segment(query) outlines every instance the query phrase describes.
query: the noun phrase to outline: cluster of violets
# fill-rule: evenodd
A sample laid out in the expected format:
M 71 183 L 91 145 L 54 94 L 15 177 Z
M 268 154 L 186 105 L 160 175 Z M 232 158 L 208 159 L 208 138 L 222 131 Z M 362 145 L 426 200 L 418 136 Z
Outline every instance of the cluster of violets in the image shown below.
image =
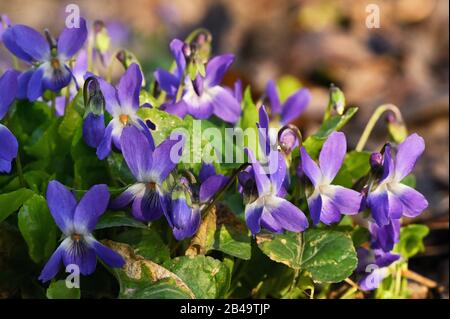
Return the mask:
M 78 203 L 72 192 L 58 181 L 50 181 L 47 191 L 47 200 L 50 211 L 64 238 L 42 271 L 40 278 L 44 282 L 50 280 L 58 273 L 61 263 L 78 265 L 82 274 L 88 275 L 95 271 L 97 256 L 111 267 L 123 267 L 124 261 L 120 255 L 96 240 L 92 234 L 98 219 L 107 208 L 118 209 L 131 206 L 131 216 L 143 222 L 152 222 L 164 216 L 172 229 L 174 237 L 179 240 L 194 236 L 200 224 L 202 213 L 218 192 L 231 182 L 230 177 L 217 174 L 213 164 L 204 163 L 198 176 L 177 173 L 177 164 L 170 156 L 172 147 L 179 141 L 167 139 L 156 146 L 152 136 L 153 123 L 145 123 L 136 112 L 142 107 L 155 107 L 140 104 L 140 93 L 144 83 L 143 74 L 138 63 L 129 63 L 117 84 L 113 85 L 88 68 L 86 40 L 90 32 L 97 33 L 103 26 L 95 22 L 92 32 L 88 30 L 86 21 L 81 19 L 79 28 L 65 28 L 56 39 L 47 31 L 43 34 L 25 25 L 12 25 L 4 16 L 0 29 L 1 43 L 29 68 L 24 70 L 9 69 L 0 77 L 0 119 L 4 118 L 15 100 L 42 100 L 45 92 L 52 92 L 56 99 L 56 113 L 61 116 L 68 101 L 83 87 L 88 91 L 89 101 L 83 123 L 83 134 L 86 144 L 95 149 L 99 159 L 104 160 L 114 151 L 121 152 L 135 180 L 122 194 L 111 200 L 107 185 L 96 185 L 86 192 Z M 347 151 L 346 136 L 341 132 L 332 132 L 323 145 L 317 163 L 310 156 L 293 129 L 286 129 L 278 137 L 269 136 L 269 127 L 285 127 L 299 117 L 312 99 L 307 89 L 299 89 L 281 103 L 275 83 L 271 80 L 266 87 L 266 106 L 259 106 L 259 140 L 263 153 L 264 161 L 249 149 L 245 149 L 249 164 L 238 173 L 238 186 L 244 200 L 246 222 L 252 234 L 256 235 L 262 230 L 278 233 L 285 231 L 300 232 L 321 222 L 326 225 L 340 222 L 342 215 L 354 215 L 370 208 L 369 228 L 372 237 L 369 250 L 359 249 L 360 269 L 371 263 L 379 266 L 380 271 L 401 257 L 391 252 L 399 239 L 400 220 L 403 216 L 416 218 L 429 204 L 417 190 L 400 183 L 413 169 L 416 161 L 424 151 L 424 140 L 415 133 L 395 148 L 389 144 L 385 145 L 380 153 L 373 153 L 370 159 L 372 170 L 370 182 L 362 192 L 332 184 L 342 165 Z M 166 98 L 159 109 L 182 118 L 189 115 L 196 119 L 208 119 L 214 116 L 232 125 L 238 122 L 242 114 L 242 89 L 239 81 L 231 88 L 221 86 L 221 81 L 235 59 L 231 53 L 207 59 L 201 53 L 202 46 L 209 41 L 209 34 L 200 32 L 190 43 L 175 38 L 169 45 L 175 61 L 172 70 L 157 69 L 154 73 L 155 85 Z M 0 124 L 0 173 L 9 173 L 18 151 L 18 142 L 6 126 Z M 293 177 L 308 183 L 307 201 L 309 216 L 286 198 Z M 300 147 L 300 165 L 294 168 L 298 176 L 289 176 L 290 162 L 284 157 L 296 147 Z M 384 277 L 365 275 L 359 285 L 366 290 L 374 289 Z M 276 161 L 279 169 L 269 174 L 262 163 Z M 284 147 L 274 147 L 273 139 Z M 96 55 L 106 54 L 97 49 Z M 110 114 L 105 118 L 104 111 Z

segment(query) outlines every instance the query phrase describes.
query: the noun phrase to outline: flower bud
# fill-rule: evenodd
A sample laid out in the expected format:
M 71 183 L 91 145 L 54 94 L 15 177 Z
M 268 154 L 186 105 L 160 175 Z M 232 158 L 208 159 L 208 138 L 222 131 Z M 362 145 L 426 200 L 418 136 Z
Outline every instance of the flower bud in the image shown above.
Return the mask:
M 100 88 L 98 80 L 94 77 L 89 77 L 85 82 L 84 88 L 85 106 L 86 113 L 92 113 L 96 115 L 102 115 L 104 111 L 105 105 L 105 100 Z
M 398 143 L 398 144 L 403 142 L 406 138 L 408 134 L 406 127 L 401 119 L 398 119 L 393 112 L 389 112 L 386 117 L 387 126 L 389 134 L 394 142 Z
M 296 132 L 290 128 L 285 128 L 287 129 L 282 129 L 282 131 L 280 131 L 279 138 L 279 145 L 284 154 L 290 154 L 294 148 L 298 146 L 299 145 L 298 140 L 298 138 Z
M 376 178 L 380 177 L 383 171 L 383 156 L 382 154 L 378 152 L 375 152 L 370 155 L 369 161 L 371 168 L 372 173 L 373 173 Z
M 342 91 L 336 86 L 332 84 L 330 88 L 330 104 L 333 109 L 340 115 L 344 114 L 346 103 L 345 97 Z
M 191 45 L 187 43 L 184 43 L 183 47 L 182 48 L 183 54 L 187 60 L 188 59 L 191 57 L 192 51 Z
M 107 30 L 103 21 L 97 19 L 94 23 L 94 44 L 96 49 L 102 54 L 107 53 L 105 52 L 109 49 L 110 43 L 110 38 Z
M 381 153 L 375 152 L 371 154 L 370 159 L 370 164 L 372 168 L 377 168 L 382 165 L 382 161 L 383 157 Z

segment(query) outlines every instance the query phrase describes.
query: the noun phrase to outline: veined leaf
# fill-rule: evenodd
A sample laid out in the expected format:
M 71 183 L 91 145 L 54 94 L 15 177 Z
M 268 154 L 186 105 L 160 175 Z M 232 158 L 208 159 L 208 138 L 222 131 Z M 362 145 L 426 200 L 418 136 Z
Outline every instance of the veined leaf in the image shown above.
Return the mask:
M 357 258 L 351 237 L 347 234 L 338 231 L 317 229 L 308 229 L 304 234 L 287 232 L 279 235 L 273 234 L 257 236 L 257 242 L 259 247 L 267 256 L 273 260 L 284 264 L 292 268 L 304 270 L 310 272 L 314 281 L 325 282 L 339 282 L 351 275 L 357 264 Z

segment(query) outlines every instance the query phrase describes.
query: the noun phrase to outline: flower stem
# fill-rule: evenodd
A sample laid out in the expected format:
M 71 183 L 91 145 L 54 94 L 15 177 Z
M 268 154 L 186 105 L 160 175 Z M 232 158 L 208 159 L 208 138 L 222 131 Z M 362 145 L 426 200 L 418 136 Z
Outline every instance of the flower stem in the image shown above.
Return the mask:
M 363 150 L 368 139 L 375 125 L 383 113 L 389 111 L 393 112 L 396 118 L 399 122 L 403 122 L 402 116 L 398 107 L 392 104 L 383 104 L 377 108 L 369 120 L 356 146 L 355 150 L 359 152 Z
M 54 113 L 55 115 L 56 113 L 56 94 L 57 93 L 53 92 L 51 94 L 51 108 Z
M 20 151 L 19 151 L 15 160 L 16 162 L 18 174 L 19 180 L 22 187 L 27 187 L 27 184 L 25 179 L 23 175 L 23 170 L 20 155 Z
M 224 194 L 227 190 L 234 182 L 240 172 L 245 169 L 248 165 L 251 165 L 249 163 L 245 163 L 235 170 L 229 180 L 216 194 L 213 199 L 210 203 L 206 208 L 202 210 L 202 217 L 208 213 L 209 211 L 217 202 Z

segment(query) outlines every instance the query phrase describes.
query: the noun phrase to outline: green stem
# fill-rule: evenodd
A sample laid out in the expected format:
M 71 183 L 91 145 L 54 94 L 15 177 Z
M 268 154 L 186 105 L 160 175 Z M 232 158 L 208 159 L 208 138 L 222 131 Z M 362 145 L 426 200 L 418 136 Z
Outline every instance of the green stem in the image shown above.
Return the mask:
M 297 254 L 300 262 L 302 260 L 302 256 L 304 248 L 304 236 L 303 232 L 301 232 L 296 234 L 296 236 L 299 243 L 297 250 Z M 289 295 L 293 290 L 297 284 L 299 276 L 301 272 L 299 268 L 295 269 L 295 270 L 293 279 L 287 293 Z
M 54 113 L 55 115 L 56 113 L 56 94 L 57 93 L 53 92 L 51 94 L 51 108 Z
M 93 66 L 93 41 L 92 37 L 89 37 L 88 41 L 87 50 L 87 70 L 90 72 L 94 73 Z
M 364 148 L 367 141 L 375 125 L 383 113 L 389 111 L 393 112 L 398 122 L 403 122 L 402 116 L 398 107 L 392 104 L 383 104 L 377 108 L 369 120 L 359 140 L 355 149 L 356 151 L 361 152 Z
M 233 184 L 239 173 L 249 165 L 251 165 L 249 163 L 245 163 L 235 170 L 229 180 L 216 194 L 211 202 L 206 208 L 202 210 L 202 215 L 203 219 L 204 217 L 209 211 L 217 202 L 224 194 L 232 184 Z
M 329 118 L 331 115 L 332 104 L 331 101 L 331 96 L 330 99 L 325 111 L 324 114 L 322 122 L 324 122 L 329 119 Z
M 116 179 L 115 179 L 113 174 L 111 168 L 110 164 L 108 160 L 104 161 L 106 162 L 105 166 L 106 166 L 107 173 L 111 181 L 112 186 L 117 187 L 118 185 Z
M 23 170 L 20 155 L 20 151 L 19 151 L 15 160 L 16 161 L 17 169 L 19 177 L 19 180 L 22 187 L 27 187 L 27 184 L 25 179 L 23 175 Z

